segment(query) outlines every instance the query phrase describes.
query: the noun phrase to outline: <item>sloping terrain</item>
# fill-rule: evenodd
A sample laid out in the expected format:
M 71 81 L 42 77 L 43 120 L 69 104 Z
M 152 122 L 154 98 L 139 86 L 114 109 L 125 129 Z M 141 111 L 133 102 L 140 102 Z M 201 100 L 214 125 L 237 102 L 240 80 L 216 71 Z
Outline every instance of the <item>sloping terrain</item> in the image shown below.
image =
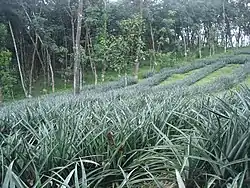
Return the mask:
M 239 93 L 225 93 L 221 98 L 213 97 L 206 94 L 224 91 L 249 81 L 250 63 L 248 56 L 234 55 L 214 59 L 198 60 L 189 65 L 163 70 L 153 76 L 138 83 L 132 78 L 124 78 L 120 80 L 97 86 L 86 86 L 81 94 L 76 97 L 69 93 L 51 95 L 36 99 L 28 99 L 9 104 L 0 109 L 0 183 L 5 187 L 14 186 L 22 188 L 27 187 L 129 187 L 165 187 L 171 184 L 176 185 L 177 181 L 183 181 L 187 187 L 207 187 L 208 183 L 212 187 L 242 187 L 247 184 L 248 165 L 250 152 L 250 132 L 249 128 L 250 122 L 250 92 L 248 88 L 241 88 Z M 206 83 L 203 79 L 212 80 Z M 162 84 L 166 79 L 167 83 Z

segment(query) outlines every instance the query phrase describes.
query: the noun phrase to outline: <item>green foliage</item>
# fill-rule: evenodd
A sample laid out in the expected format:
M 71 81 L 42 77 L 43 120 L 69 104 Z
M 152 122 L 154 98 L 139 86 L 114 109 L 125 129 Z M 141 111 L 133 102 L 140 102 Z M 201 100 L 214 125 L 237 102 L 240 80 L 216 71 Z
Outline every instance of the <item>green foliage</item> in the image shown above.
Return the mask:
M 127 44 L 128 48 L 129 46 L 129 50 L 127 53 L 127 57 L 131 62 L 132 63 L 136 62 L 141 61 L 144 59 L 145 59 L 145 54 L 144 50 L 145 44 L 143 40 L 143 35 L 145 32 L 145 24 L 143 19 L 141 15 L 133 15 L 133 17 L 126 20 L 122 20 L 120 23 L 120 27 L 122 32 L 122 35 Z
M 103 36 L 102 32 L 101 34 L 98 35 L 93 46 L 93 53 L 89 55 L 91 56 L 88 58 L 92 58 L 92 60 L 97 64 L 97 68 L 98 67 L 108 66 L 109 65 L 111 61 L 110 60 L 111 55 L 112 57 L 112 52 L 110 48 L 110 43 L 111 43 L 109 38 L 107 37 L 109 36 Z
M 93 53 L 91 58 L 95 61 L 97 65 L 106 66 L 117 72 L 120 77 L 122 72 L 126 74 L 128 69 L 134 62 L 141 61 L 145 59 L 145 54 L 144 49 L 145 45 L 142 40 L 142 36 L 145 30 L 144 22 L 140 16 L 136 15 L 126 20 L 121 20 L 120 27 L 122 31 L 122 35 L 115 36 L 113 35 L 108 35 L 102 31 L 97 37 L 93 46 Z
M 7 51 L 1 51 L 0 54 L 0 85 L 2 89 L 2 94 L 3 92 L 4 97 L 8 98 L 13 97 L 13 90 L 14 86 L 17 81 L 14 75 L 14 72 L 12 68 L 11 67 L 11 59 L 12 55 L 11 52 Z
M 174 67 L 172 66 L 176 65 L 176 57 L 173 56 L 175 55 L 171 52 L 167 53 L 161 53 L 159 52 L 155 54 L 156 56 L 156 66 L 159 66 L 160 68 L 169 67 Z
M 114 36 L 111 38 L 110 51 L 111 49 L 110 63 L 110 67 L 117 72 L 118 72 L 119 75 L 121 75 L 121 71 L 127 72 L 127 69 L 130 62 L 129 62 L 130 60 L 127 52 L 131 49 L 130 48 L 127 41 L 125 40 L 123 36 L 119 36 L 115 37 Z
M 151 61 L 151 70 L 172 66 L 176 64 L 184 59 L 184 55 L 187 51 L 186 61 L 193 60 L 201 50 L 202 57 L 219 52 L 224 51 L 224 47 L 231 50 L 232 45 L 231 40 L 236 41 L 236 46 L 239 47 L 246 45 L 244 41 L 250 33 L 249 24 L 249 15 L 250 10 L 246 0 L 242 1 L 207 0 L 193 1 L 184 0 L 166 1 L 130 1 L 126 0 L 122 1 L 85 1 L 83 8 L 83 20 L 81 37 L 81 44 L 83 48 L 83 60 L 85 75 L 90 75 L 96 65 L 98 78 L 100 74 L 116 71 L 120 75 L 132 70 L 132 66 L 138 63 L 142 63 L 146 55 Z M 24 0 L 18 3 L 14 0 L 9 0 L 0 2 L 0 22 L 6 25 L 0 24 L 0 48 L 8 48 L 14 54 L 14 50 L 12 41 L 10 37 L 6 37 L 7 33 L 6 23 L 10 21 L 13 27 L 13 32 L 18 44 L 18 52 L 24 73 L 29 72 L 31 68 L 32 56 L 34 49 L 33 41 L 38 43 L 35 55 L 35 60 L 33 70 L 37 73 L 39 77 L 43 77 L 43 82 L 47 83 L 47 76 L 43 76 L 47 70 L 47 66 L 45 50 L 47 49 L 51 59 L 54 72 L 62 71 L 67 72 L 61 79 L 72 80 L 72 71 L 73 58 L 69 55 L 74 53 L 75 36 L 78 1 L 59 0 L 49 1 L 38 3 L 34 0 Z M 155 62 L 160 66 L 156 67 L 152 66 Z M 247 54 L 247 51 L 237 53 Z M 225 46 L 225 39 L 227 39 L 227 45 Z M 41 88 L 36 88 L 36 90 L 41 90 Z M 223 7 L 226 7 L 223 13 Z
M 204 78 L 195 83 L 196 85 L 200 85 L 215 81 L 221 76 L 223 75 L 223 76 L 227 75 L 232 74 L 233 71 L 241 65 L 237 64 L 231 64 L 229 65 L 224 67 L 220 69 L 215 71 Z
M 6 26 L 4 24 L 0 23 L 0 50 L 3 50 L 5 48 L 6 44 L 7 30 Z
M 170 77 L 166 79 L 166 80 L 159 84 L 172 84 L 178 81 L 180 81 L 184 79 L 193 74 L 197 73 L 199 70 L 200 69 L 196 69 L 191 71 L 190 71 L 183 74 L 174 74 Z

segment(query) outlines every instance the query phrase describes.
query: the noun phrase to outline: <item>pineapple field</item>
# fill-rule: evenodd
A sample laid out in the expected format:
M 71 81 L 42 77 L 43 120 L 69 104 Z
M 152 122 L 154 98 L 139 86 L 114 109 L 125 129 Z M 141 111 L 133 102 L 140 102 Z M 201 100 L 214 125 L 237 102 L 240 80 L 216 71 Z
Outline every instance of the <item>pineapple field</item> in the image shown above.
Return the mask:
M 167 188 L 172 187 L 189 188 L 193 187 L 208 188 L 218 187 L 233 188 L 249 187 L 250 179 L 249 175 L 250 135 L 250 91 L 248 87 L 250 83 L 250 57 L 246 52 L 198 60 L 186 65 L 172 68 L 166 68 L 138 82 L 130 76 L 119 80 L 96 86 L 92 85 L 85 86 L 80 95 L 76 96 L 68 92 L 48 95 L 35 99 L 26 99 L 3 105 L 0 109 L 0 182 L 3 188 L 12 187 L 22 188 L 31 187 L 57 187 L 66 188 L 73 187 L 77 188 L 84 187 L 148 187 Z

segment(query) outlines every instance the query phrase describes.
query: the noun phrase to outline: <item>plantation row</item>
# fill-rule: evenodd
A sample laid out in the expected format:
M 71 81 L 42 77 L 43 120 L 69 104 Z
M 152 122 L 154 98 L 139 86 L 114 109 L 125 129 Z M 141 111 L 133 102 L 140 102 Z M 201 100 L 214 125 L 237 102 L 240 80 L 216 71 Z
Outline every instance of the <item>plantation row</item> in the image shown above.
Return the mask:
M 215 59 L 200 60 L 186 66 L 163 70 L 159 73 L 136 84 L 132 78 L 123 78 L 119 81 L 97 86 L 86 86 L 84 92 L 76 98 L 70 94 L 52 95 L 35 100 L 25 100 L 7 105 L 0 109 L 0 184 L 4 187 L 76 187 L 164 187 L 171 185 L 176 186 L 184 181 L 186 187 L 247 187 L 249 170 L 250 122 L 250 90 L 243 87 L 240 93 L 226 93 L 222 99 L 202 95 L 202 93 L 217 92 L 231 88 L 243 81 L 250 72 L 250 64 L 247 56 L 229 56 Z M 214 82 L 200 86 L 195 83 L 211 73 L 230 64 L 241 64 L 229 75 L 223 76 Z M 164 85 L 159 83 L 177 73 L 186 73 L 198 69 L 194 74 L 190 74 L 184 79 L 172 84 Z
M 153 86 L 158 86 L 153 88 L 154 92 L 156 88 L 165 89 L 170 88 L 171 91 L 177 86 L 182 87 L 191 85 L 215 71 L 227 65 L 232 64 L 244 64 L 249 61 L 250 57 L 248 56 L 236 56 L 231 55 L 227 56 L 222 56 L 217 58 L 201 60 L 197 60 L 194 62 L 185 66 L 178 66 L 174 68 L 166 68 L 162 69 L 159 73 L 155 74 L 149 74 L 151 77 L 144 79 L 138 83 L 133 77 L 124 77 L 120 78 L 120 80 L 98 85 L 87 85 L 83 88 L 83 92 L 80 98 L 86 98 L 91 100 L 97 98 L 104 97 L 102 96 L 109 97 L 120 96 L 128 93 L 128 95 L 134 92 L 143 92 L 151 90 Z M 170 77 L 175 74 L 184 74 L 194 70 L 198 70 L 193 74 L 189 75 L 189 78 L 173 84 L 164 86 L 161 85 L 162 82 Z M 48 98 L 53 97 L 55 101 L 67 101 L 72 95 L 65 91 L 65 95 L 59 94 L 50 94 Z M 19 102 L 12 103 L 15 109 L 17 105 L 28 104 L 26 103 L 32 104 L 33 99 L 25 99 L 26 102 Z M 246 77 L 248 73 L 248 69 L 242 66 L 242 72 L 241 79 L 235 78 L 237 80 L 241 81 Z M 245 53 L 245 49 L 237 52 L 239 54 Z M 2 108 L 2 111 L 0 108 L 0 113 L 7 110 Z M 39 98 L 46 100 L 47 96 Z M 11 106 L 11 112 L 13 109 Z M 123 88 L 126 87 L 126 89 Z

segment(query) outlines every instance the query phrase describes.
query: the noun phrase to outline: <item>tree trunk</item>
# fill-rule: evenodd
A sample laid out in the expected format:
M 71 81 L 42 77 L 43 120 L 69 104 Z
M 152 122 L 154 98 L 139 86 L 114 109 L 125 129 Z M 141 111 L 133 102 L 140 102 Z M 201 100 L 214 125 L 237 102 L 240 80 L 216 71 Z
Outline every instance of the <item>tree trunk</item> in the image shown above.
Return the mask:
M 3 101 L 3 100 L 2 87 L 0 85 L 0 106 L 1 104 Z
M 91 52 L 91 47 L 93 50 L 92 41 L 90 37 L 90 35 L 87 27 L 86 29 L 86 36 L 87 48 L 89 56 L 89 59 L 93 75 L 94 75 L 94 84 L 97 85 L 98 81 L 98 77 L 97 73 L 96 66 L 91 57 L 91 54 L 94 52 Z M 102 82 L 104 82 L 105 72 L 105 68 L 107 67 L 103 66 L 102 71 Z
M 46 87 L 46 68 L 45 64 L 42 60 L 41 56 L 38 50 L 37 45 L 35 45 L 35 43 L 29 32 L 29 31 L 26 30 L 35 48 L 37 52 L 37 56 L 42 66 L 44 79 L 44 90 Z M 27 11 L 25 8 L 23 3 L 21 3 L 21 5 L 30 23 L 32 23 L 32 20 Z M 35 35 L 37 36 L 41 43 L 43 43 L 41 39 L 36 30 L 35 31 Z
M 20 46 L 19 44 L 20 48 L 20 61 L 22 65 L 22 70 L 25 70 L 24 65 L 23 67 L 25 60 L 24 56 L 25 58 L 26 56 L 25 52 L 24 39 L 23 40 L 24 36 L 20 33 L 21 37 L 20 42 Z
M 236 40 L 237 44 L 237 48 L 241 47 L 240 46 L 241 30 L 241 26 L 239 26 L 238 34 L 237 35 Z
M 199 54 L 199 58 L 202 58 L 201 47 L 201 41 L 200 28 L 198 31 L 198 46 L 199 50 L 198 48 Z
M 32 96 L 32 90 L 33 76 L 34 63 L 35 59 L 35 55 L 36 51 L 35 48 L 34 48 L 32 56 L 31 66 L 30 70 L 29 79 L 29 96 Z
M 139 28 L 140 32 L 140 36 L 139 34 L 137 41 L 138 40 L 137 48 L 136 53 L 137 54 L 136 57 L 134 64 L 134 77 L 137 81 L 138 80 L 138 76 L 140 61 L 142 59 L 141 56 L 141 51 L 140 53 L 141 49 L 140 43 L 142 40 L 142 26 L 141 24 Z M 142 21 L 143 7 L 143 2 L 144 1 L 140 0 L 140 8 L 139 6 L 140 14 L 140 18 Z
M 107 12 L 107 0 L 103 0 L 104 6 L 104 18 L 103 23 L 104 21 L 103 29 L 104 45 L 106 48 L 107 34 L 107 19 L 108 21 Z M 105 80 L 105 76 L 107 67 L 106 60 L 107 62 L 107 56 L 106 58 L 107 54 L 105 49 L 104 51 L 104 58 L 102 62 L 102 72 L 101 74 L 102 82 L 106 81 Z M 95 73 L 97 76 L 96 71 L 96 67 L 95 69 Z
M 74 64 L 74 95 L 76 95 L 80 93 L 80 60 L 81 62 L 80 53 L 80 46 L 81 28 L 82 21 L 83 15 L 82 17 L 83 9 L 83 0 L 79 0 L 78 9 L 77 25 L 77 29 L 75 45 Z
M 137 58 L 134 64 L 134 77 L 137 81 L 138 79 L 139 65 L 140 64 L 138 58 Z
M 32 96 L 32 91 L 33 77 L 34 64 L 36 51 L 37 50 L 37 46 L 38 38 L 36 34 L 36 40 L 34 46 L 34 52 L 33 50 L 31 65 L 29 77 L 29 96 Z
M 185 30 L 183 36 L 184 52 L 184 57 L 187 58 L 187 44 L 186 43 Z
M 33 38 L 31 36 L 29 32 L 27 32 L 29 36 L 30 40 L 31 38 L 32 44 L 33 44 L 37 54 L 37 56 L 41 64 L 43 72 L 44 82 L 44 90 L 46 87 L 46 66 L 43 60 L 42 59 L 42 58 L 38 50 L 37 43 L 39 42 L 37 41 L 35 42 Z M 37 33 L 35 33 L 35 34 L 37 38 L 37 40 L 38 40 L 38 38 L 42 45 L 43 43 L 41 39 Z
M 66 73 L 68 69 L 68 52 L 66 49 L 65 53 L 65 58 L 66 56 L 65 61 L 65 67 L 64 71 L 62 67 L 62 69 L 64 76 L 64 89 L 68 88 L 67 87 L 67 73 Z M 65 39 L 65 44 L 66 48 L 67 50 L 68 49 L 67 40 L 68 39 Z
M 105 74 L 106 72 L 104 67 L 103 66 L 101 73 L 101 81 L 104 82 L 105 80 Z
M 75 32 L 74 29 L 75 31 L 74 24 L 74 20 L 72 14 L 71 16 L 71 30 L 72 34 L 73 48 L 73 52 L 75 55 Z
M 80 69 L 79 73 L 80 81 L 80 90 L 82 90 L 83 86 L 83 73 L 81 65 L 80 64 L 80 68 L 78 69 Z
M 47 59 L 48 64 L 50 73 L 51 75 L 51 86 L 53 94 L 55 91 L 55 87 L 54 76 L 53 67 L 51 61 L 51 57 L 48 51 L 48 49 L 46 49 Z
M 229 41 L 232 48 L 234 47 L 231 33 L 231 28 L 228 18 L 226 18 L 226 30 L 228 38 Z
M 95 61 L 94 63 L 90 57 L 91 65 L 91 66 L 94 76 L 94 83 L 96 86 L 98 82 L 98 78 L 96 66 Z M 103 67 L 102 72 L 103 70 L 102 74 L 103 72 L 103 83 L 104 81 L 104 77 L 106 68 L 106 64 L 104 62 Z M 90 50 L 90 46 L 91 48 L 92 49 L 93 49 L 91 37 L 90 39 L 90 34 L 89 36 L 89 45 L 90 43 L 89 49 L 89 53 L 91 53 Z M 93 51 L 92 53 L 94 53 Z
M 216 30 L 214 25 L 212 25 L 211 30 L 211 47 L 212 55 L 216 54 L 215 53 L 215 39 L 216 35 L 215 37 L 216 33 L 215 35 Z
M 154 34 L 153 31 L 152 27 L 152 23 L 150 21 L 150 32 L 152 44 L 152 48 L 153 52 L 152 51 L 153 55 L 153 65 L 151 69 L 154 71 L 154 70 L 156 63 L 155 48 Z
M 127 85 L 127 73 L 125 71 L 125 88 Z
M 213 41 L 212 32 L 212 26 L 213 25 L 209 24 L 208 31 L 208 37 L 209 51 L 209 56 L 212 56 L 212 39 Z
M 227 35 L 225 35 L 224 47 L 224 51 L 226 54 L 227 50 Z
M 26 99 L 28 96 L 28 94 L 25 86 L 22 72 L 20 62 L 19 56 L 17 48 L 16 42 L 12 28 L 12 26 L 10 22 L 9 21 L 9 26 L 13 42 L 15 50 L 17 60 L 19 72 L 22 86 Z
M 212 47 L 212 55 L 215 55 L 215 44 L 213 42 Z
M 47 53 L 46 52 L 46 57 L 47 61 L 46 59 L 47 63 L 47 84 L 48 82 L 47 87 L 48 89 L 51 85 L 51 80 L 50 73 L 49 60 Z
M 224 27 L 223 30 L 224 34 L 223 32 L 224 37 L 223 35 L 224 41 L 224 51 L 226 54 L 227 50 L 227 41 L 226 26 L 226 17 L 225 13 L 226 15 L 225 10 L 225 4 L 224 0 L 223 1 L 223 23 Z
M 139 66 L 140 64 L 139 59 L 142 59 L 139 57 L 140 51 L 139 53 L 140 49 L 140 47 L 138 44 L 137 50 L 137 54 L 134 64 L 134 77 L 137 81 L 138 79 Z M 139 36 L 138 41 L 139 42 L 141 40 L 141 36 Z

